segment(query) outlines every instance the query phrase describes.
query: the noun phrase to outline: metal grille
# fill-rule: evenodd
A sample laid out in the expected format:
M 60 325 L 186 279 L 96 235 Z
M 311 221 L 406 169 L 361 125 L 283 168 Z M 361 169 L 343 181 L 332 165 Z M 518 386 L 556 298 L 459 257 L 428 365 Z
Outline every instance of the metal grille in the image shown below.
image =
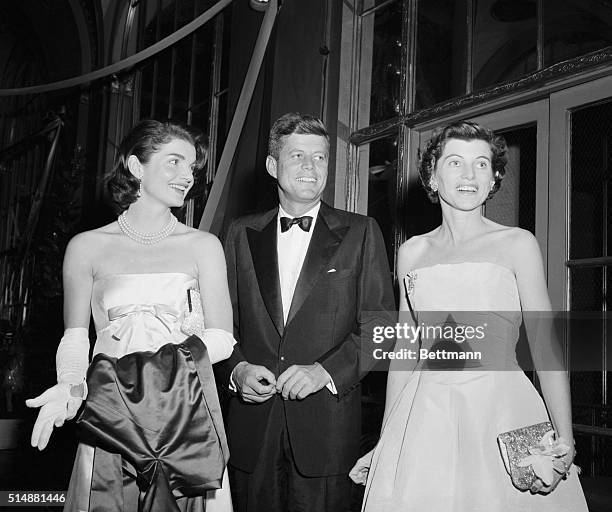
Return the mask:
M 61 123 L 58 119 L 37 134 L 0 152 L 0 218 L 3 222 L 0 226 L 0 300 L 0 319 L 9 323 L 16 333 L 24 323 L 28 314 L 28 301 L 31 283 L 31 272 L 34 262 L 30 252 L 30 247 L 34 231 L 37 225 L 40 208 L 50 180 L 53 167 L 53 160 L 60 133 Z
M 53 252 L 46 247 L 46 252 L 41 255 L 41 248 L 35 238 L 44 199 L 53 177 L 54 159 L 60 138 L 61 121 L 57 118 L 41 131 L 0 152 L 0 265 L 0 385 L 3 391 L 0 401 L 0 413 L 11 413 L 24 402 L 17 395 L 24 385 L 24 332 L 44 292 L 35 281 L 37 269 L 46 264 L 46 254 Z
M 609 294 L 612 270 L 612 261 L 610 257 L 610 212 L 612 205 L 610 190 L 610 166 L 612 158 L 612 102 L 608 101 L 574 111 L 571 116 L 570 224 L 569 269 L 569 306 L 572 311 L 585 311 L 604 312 L 609 309 Z M 610 367 L 610 331 L 612 327 L 602 320 L 599 332 L 590 333 L 587 340 L 573 335 L 572 353 L 578 350 L 595 354 L 601 363 L 601 371 L 573 372 L 571 376 L 573 410 L 579 461 L 588 476 L 612 476 L 612 410 L 609 393 L 612 374 Z
M 571 285 L 570 302 L 570 310 L 575 311 L 600 311 L 602 303 L 602 268 L 587 268 L 574 268 L 570 269 L 570 281 Z

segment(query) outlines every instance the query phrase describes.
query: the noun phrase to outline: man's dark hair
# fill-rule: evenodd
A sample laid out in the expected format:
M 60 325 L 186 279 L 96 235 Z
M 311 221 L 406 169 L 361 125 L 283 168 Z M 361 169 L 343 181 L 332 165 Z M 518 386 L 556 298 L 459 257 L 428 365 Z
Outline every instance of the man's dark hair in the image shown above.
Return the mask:
M 270 130 L 268 154 L 277 161 L 283 144 L 283 139 L 288 136 L 294 134 L 316 135 L 325 137 L 329 147 L 329 135 L 325 126 L 321 120 L 312 116 L 291 112 L 284 115 L 277 119 Z

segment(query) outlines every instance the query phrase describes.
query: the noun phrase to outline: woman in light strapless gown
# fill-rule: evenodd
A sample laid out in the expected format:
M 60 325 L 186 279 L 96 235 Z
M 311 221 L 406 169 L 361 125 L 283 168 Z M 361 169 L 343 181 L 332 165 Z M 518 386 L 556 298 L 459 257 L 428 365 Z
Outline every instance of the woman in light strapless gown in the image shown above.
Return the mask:
M 180 344 L 192 333 L 184 327 L 201 300 L 202 314 L 191 317 L 203 319 L 199 332 L 211 363 L 227 358 L 233 350 L 233 322 L 222 247 L 214 236 L 179 223 L 170 211 L 170 207 L 181 207 L 193 184 L 194 172 L 202 168 L 206 160 L 206 149 L 200 137 L 188 129 L 176 124 L 145 120 L 134 127 L 119 147 L 116 164 L 107 176 L 106 182 L 110 200 L 120 215 L 117 221 L 98 229 L 82 233 L 73 238 L 67 248 L 64 261 L 65 331 L 56 356 L 58 383 L 40 396 L 27 401 L 29 407 L 41 407 L 32 435 L 32 444 L 42 450 L 49 441 L 53 428 L 74 417 L 87 392 L 84 382 L 89 352 L 88 327 L 92 313 L 96 332 L 93 353 L 117 358 L 136 352 L 155 352 L 167 343 Z M 91 500 L 95 448 L 82 442 L 78 448 L 64 511 L 83 511 L 95 506 Z M 232 506 L 226 470 L 222 488 L 200 496 L 175 498 L 180 511 L 232 512 Z M 136 511 L 141 497 L 132 469 L 124 460 L 122 504 L 116 510 Z M 115 500 L 116 496 L 108 496 L 108 511 Z
M 586 512 L 587 508 L 576 470 L 572 465 L 574 455 L 569 388 L 565 372 L 537 366 L 542 343 L 550 342 L 535 335 L 535 329 L 525 314 L 525 324 L 545 402 L 517 364 L 515 348 L 524 311 L 550 311 L 540 251 L 533 234 L 521 229 L 504 227 L 483 217 L 481 205 L 499 189 L 505 170 L 505 142 L 489 130 L 472 122 L 459 122 L 438 131 L 428 145 L 419 165 L 421 180 L 431 200 L 441 204 L 443 224 L 432 232 L 411 238 L 399 249 L 398 274 L 402 291 L 399 309 L 413 312 L 416 324 L 486 326 L 485 352 L 493 362 L 466 366 L 460 371 L 445 370 L 428 360 L 414 361 L 409 369 L 399 360 L 392 361 L 388 377 L 386 405 L 380 439 L 374 450 L 361 458 L 351 472 L 352 480 L 366 485 L 362 510 L 366 512 L 424 511 L 441 512 L 547 511 Z M 527 492 L 514 487 L 504 465 L 496 440 L 499 434 L 549 420 L 570 449 L 556 464 L 553 479 L 547 486 L 538 478 Z M 407 340 L 399 340 L 396 349 L 413 348 Z

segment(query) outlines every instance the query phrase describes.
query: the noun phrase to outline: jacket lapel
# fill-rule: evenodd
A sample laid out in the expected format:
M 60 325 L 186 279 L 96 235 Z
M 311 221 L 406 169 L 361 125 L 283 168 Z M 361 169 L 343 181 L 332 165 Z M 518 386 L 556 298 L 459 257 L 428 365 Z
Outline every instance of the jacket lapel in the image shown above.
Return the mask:
M 296 286 L 286 324 L 290 323 L 303 304 L 317 280 L 326 268 L 328 263 L 335 254 L 343 239 L 349 226 L 342 224 L 332 208 L 321 202 L 318 218 Z
M 277 243 L 277 209 L 262 229 L 247 228 L 247 236 L 260 292 L 267 310 L 278 332 L 281 337 L 284 329 L 282 303 L 278 270 Z

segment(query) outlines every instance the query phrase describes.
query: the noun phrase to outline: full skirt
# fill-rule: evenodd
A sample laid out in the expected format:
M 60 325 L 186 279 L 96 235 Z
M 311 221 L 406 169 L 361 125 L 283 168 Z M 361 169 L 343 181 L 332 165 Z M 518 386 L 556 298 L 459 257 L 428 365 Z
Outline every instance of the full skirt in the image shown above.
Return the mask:
M 549 420 L 544 403 L 535 388 L 522 371 L 420 371 L 413 374 L 393 406 L 382 431 L 380 440 L 373 455 L 364 497 L 362 512 L 430 511 L 443 512 L 588 512 L 587 506 L 575 469 L 548 496 L 515 489 L 504 466 L 497 443 L 497 434 Z

